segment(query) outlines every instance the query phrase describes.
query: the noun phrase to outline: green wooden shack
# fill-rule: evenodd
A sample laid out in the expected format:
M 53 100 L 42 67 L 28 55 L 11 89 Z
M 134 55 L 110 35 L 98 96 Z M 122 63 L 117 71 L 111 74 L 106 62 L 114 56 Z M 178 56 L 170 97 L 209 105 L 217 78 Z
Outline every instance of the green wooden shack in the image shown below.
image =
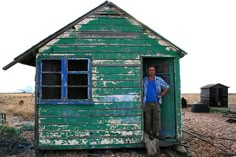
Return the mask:
M 179 60 L 187 53 L 145 25 L 111 2 L 107 1 L 64 27 L 32 47 L 17 57 L 2 69 L 6 70 L 17 63 L 20 63 L 36 67 L 35 130 L 35 146 L 37 150 L 58 149 L 88 149 L 111 148 L 132 148 L 145 146 L 142 140 L 143 132 L 142 106 L 143 92 L 143 78 L 145 75 L 147 66 L 154 63 L 157 67 L 157 74 L 167 81 L 170 85 L 170 89 L 164 98 L 161 107 L 162 129 L 161 134 L 169 138 L 164 141 L 161 141 L 160 146 L 170 146 L 180 142 L 181 138 L 181 112 L 180 89 L 180 73 Z

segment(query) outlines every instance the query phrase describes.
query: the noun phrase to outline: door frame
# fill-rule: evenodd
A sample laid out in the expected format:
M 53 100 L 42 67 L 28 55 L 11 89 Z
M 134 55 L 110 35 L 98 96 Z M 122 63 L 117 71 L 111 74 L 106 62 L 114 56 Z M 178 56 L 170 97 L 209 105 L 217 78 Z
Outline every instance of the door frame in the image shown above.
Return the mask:
M 172 59 L 173 69 L 173 77 L 174 83 L 173 88 L 174 86 L 173 92 L 175 93 L 173 93 L 175 117 L 175 140 L 177 141 L 173 143 L 179 143 L 181 139 L 182 135 L 181 130 L 182 124 L 178 124 L 180 118 L 181 122 L 182 122 L 181 113 L 181 109 L 180 109 L 180 113 L 177 113 L 179 110 L 177 110 L 178 105 L 177 102 L 177 95 L 178 93 L 176 93 L 177 89 L 178 88 L 181 86 L 176 84 L 179 83 L 180 83 L 180 79 L 175 78 L 181 75 L 179 73 L 177 76 L 176 72 L 179 71 L 179 67 L 176 67 L 177 62 L 179 62 L 177 57 L 171 56 L 148 56 L 142 55 L 141 57 L 140 55 L 141 67 L 141 77 L 143 77 L 144 71 L 144 64 L 143 66 L 144 60 L 145 58 L 156 59 Z M 143 78 L 141 78 L 141 101 L 142 105 L 144 105 L 143 102 L 143 93 L 144 95 L 143 90 Z M 144 120 L 143 113 L 142 111 L 142 122 L 144 125 Z M 180 117 L 178 117 L 179 115 L 180 114 Z M 179 92 L 180 95 L 180 90 Z

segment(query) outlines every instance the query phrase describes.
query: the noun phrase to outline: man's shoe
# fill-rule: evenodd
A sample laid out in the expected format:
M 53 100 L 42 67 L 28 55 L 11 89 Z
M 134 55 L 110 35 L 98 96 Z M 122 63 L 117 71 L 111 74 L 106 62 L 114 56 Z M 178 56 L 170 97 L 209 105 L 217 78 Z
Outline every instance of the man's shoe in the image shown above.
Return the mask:
M 151 133 L 151 135 L 149 135 L 149 139 L 152 140 L 154 139 L 154 137 Z
M 162 141 L 166 140 L 166 137 L 162 135 L 159 135 L 155 137 Z

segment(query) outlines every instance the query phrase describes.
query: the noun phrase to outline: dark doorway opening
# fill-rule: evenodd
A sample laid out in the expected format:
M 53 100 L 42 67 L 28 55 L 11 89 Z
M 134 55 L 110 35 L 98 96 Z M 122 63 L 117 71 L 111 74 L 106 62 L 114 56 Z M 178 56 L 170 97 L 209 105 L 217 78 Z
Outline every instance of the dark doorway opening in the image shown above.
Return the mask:
M 144 57 L 142 58 L 143 68 L 143 77 L 147 76 L 147 70 L 149 66 L 150 65 L 154 65 L 156 68 L 156 76 L 160 77 L 168 83 L 170 87 L 168 91 L 164 97 L 163 96 L 160 108 L 161 106 L 161 130 L 160 134 L 166 137 L 175 139 L 176 135 L 176 115 L 175 96 L 175 89 L 174 70 L 174 59 L 172 58 L 158 58 Z

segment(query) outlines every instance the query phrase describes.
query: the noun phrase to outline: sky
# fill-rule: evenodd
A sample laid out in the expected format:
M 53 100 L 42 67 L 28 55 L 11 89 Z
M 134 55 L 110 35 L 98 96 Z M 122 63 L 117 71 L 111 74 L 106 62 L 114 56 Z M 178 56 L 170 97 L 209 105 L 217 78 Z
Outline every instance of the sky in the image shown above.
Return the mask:
M 181 70 L 181 89 L 182 93 L 199 93 L 201 86 L 213 83 L 221 83 L 230 86 L 229 93 L 236 93 L 236 75 L 234 69 L 236 66 L 235 50 L 236 42 L 236 0 L 230 0 L 173 0 L 138 0 L 134 1 L 122 0 L 110 0 L 114 3 L 143 23 L 157 32 L 188 53 L 180 62 Z M 35 68 L 21 64 L 17 64 L 6 71 L 1 68 L 12 61 L 14 57 L 19 55 L 37 43 L 74 20 L 101 4 L 105 0 L 25 0 L 0 0 L 0 58 L 0 92 L 15 92 L 34 87 Z

